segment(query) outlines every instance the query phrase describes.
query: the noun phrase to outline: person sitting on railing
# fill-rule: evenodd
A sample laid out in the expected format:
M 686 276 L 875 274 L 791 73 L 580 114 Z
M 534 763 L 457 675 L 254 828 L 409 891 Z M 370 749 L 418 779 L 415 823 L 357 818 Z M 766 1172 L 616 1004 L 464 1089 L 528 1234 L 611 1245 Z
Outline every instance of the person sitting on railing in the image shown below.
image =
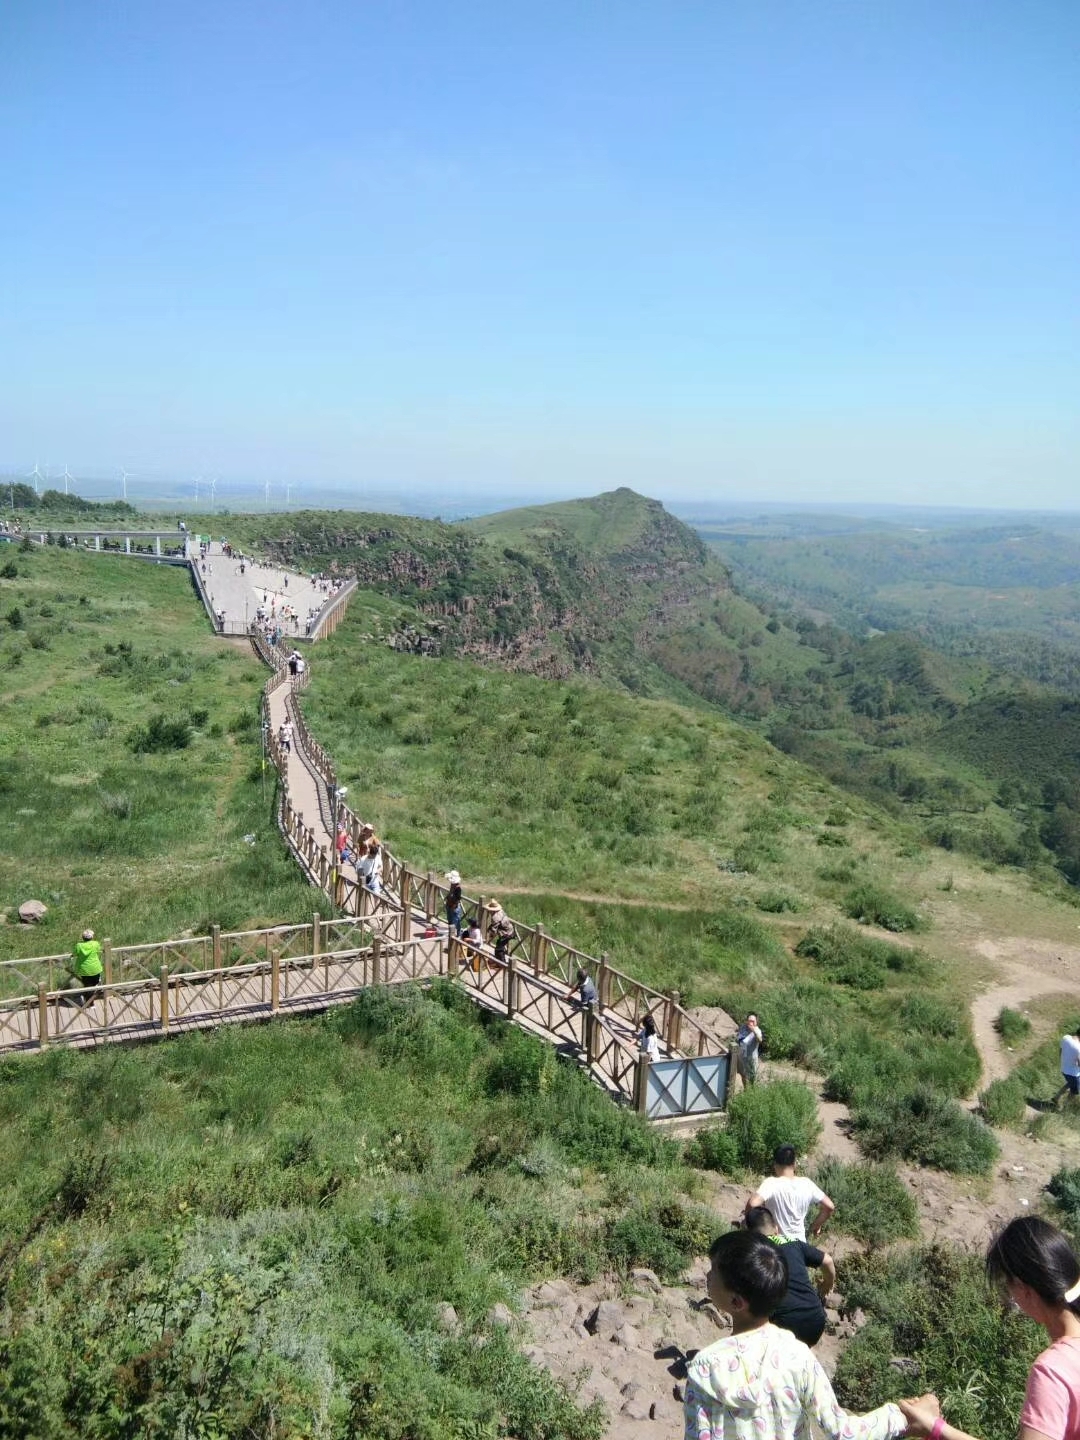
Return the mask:
M 570 989 L 570 997 L 579 1007 L 583 1009 L 597 1004 L 599 998 L 595 983 L 584 969 L 578 968 L 575 984 Z
M 457 937 L 461 936 L 463 924 L 462 888 L 460 874 L 455 870 L 451 870 L 446 876 L 449 886 L 445 901 L 445 908 L 448 927 Z
M 88 993 L 90 988 L 100 985 L 102 979 L 103 967 L 101 956 L 102 950 L 101 943 L 95 938 L 94 931 L 89 928 L 83 931 L 81 940 L 74 947 L 72 958 L 72 974 L 79 982 L 83 992 L 81 1003 L 85 1004 L 94 997 Z
M 380 842 L 373 834 L 365 851 L 361 856 L 357 864 L 358 877 L 365 888 L 376 897 L 382 894 L 382 883 L 383 863 Z
M 650 1062 L 660 1060 L 660 1043 L 655 1021 L 652 1014 L 647 1012 L 635 1037 L 640 1051 L 648 1056 Z

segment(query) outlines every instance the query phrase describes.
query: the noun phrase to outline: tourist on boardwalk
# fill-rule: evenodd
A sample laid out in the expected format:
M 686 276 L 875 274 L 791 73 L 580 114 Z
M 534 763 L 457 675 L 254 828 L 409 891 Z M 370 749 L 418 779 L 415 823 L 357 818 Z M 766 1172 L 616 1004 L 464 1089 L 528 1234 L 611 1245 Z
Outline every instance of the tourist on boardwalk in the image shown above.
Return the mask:
M 745 1089 L 757 1082 L 759 1068 L 759 1052 L 764 1039 L 756 1014 L 750 1013 L 736 1033 L 736 1068 Z
M 357 872 L 361 882 L 368 891 L 377 897 L 382 894 L 382 883 L 383 863 L 380 843 L 376 837 L 372 836 L 365 850 L 361 855 L 357 864 Z
M 446 876 L 449 886 L 445 901 L 445 908 L 448 927 L 456 936 L 461 937 L 463 923 L 463 898 L 460 874 L 455 870 L 451 870 Z
M 835 1210 L 834 1202 L 809 1177 L 795 1175 L 796 1151 L 792 1144 L 778 1146 L 773 1157 L 773 1176 L 763 1179 L 747 1202 L 745 1211 L 757 1206 L 767 1206 L 775 1217 L 780 1233 L 788 1239 L 806 1241 L 806 1216 L 813 1206 L 817 1207 L 810 1234 L 816 1237 Z
M 639 1050 L 649 1058 L 650 1062 L 661 1059 L 660 1042 L 654 1017 L 650 1011 L 644 1017 L 635 1037 Z
M 81 939 L 74 947 L 72 957 L 72 974 L 79 981 L 82 992 L 81 1003 L 93 998 L 89 993 L 91 988 L 100 985 L 103 973 L 102 952 L 101 943 L 95 938 L 94 931 L 88 928 L 83 931 Z
M 279 741 L 282 751 L 287 755 L 291 754 L 293 734 L 293 727 L 292 722 L 287 719 L 281 723 L 279 730 Z
M 1025 1316 L 1045 1328 L 1051 1343 L 1037 1357 L 1029 1373 L 1019 1428 L 1019 1440 L 1075 1440 L 1080 1433 L 1080 1263 L 1066 1237 L 1042 1217 L 1023 1215 L 1009 1222 L 989 1246 L 986 1261 L 987 1276 Z M 966 1433 L 942 1421 L 935 1397 L 898 1402 L 909 1424 L 909 1435 L 944 1440 L 971 1440 Z
M 492 898 L 487 902 L 488 920 L 487 924 L 488 938 L 494 943 L 494 959 L 502 964 L 506 962 L 509 945 L 517 936 L 513 923 L 497 899 Z
M 1080 1095 L 1080 1029 L 1066 1034 L 1062 1037 L 1060 1055 L 1060 1068 L 1064 1084 L 1054 1096 L 1051 1103 L 1056 1104 L 1067 1092 L 1071 1100 Z
M 828 1253 L 805 1242 L 788 1239 L 780 1234 L 773 1213 L 765 1205 L 748 1209 L 745 1219 L 746 1228 L 752 1233 L 760 1234 L 776 1246 L 789 1275 L 786 1294 L 771 1317 L 773 1323 L 791 1333 L 812 1348 L 825 1332 L 826 1316 L 823 1299 L 836 1284 L 835 1262 Z M 810 1279 L 808 1267 L 821 1269 L 817 1286 Z
M 598 1002 L 598 993 L 594 982 L 585 969 L 578 968 L 576 979 L 570 990 L 570 996 L 580 1008 L 583 1008 L 594 1005 Z
M 762 1236 L 737 1229 L 717 1239 L 710 1250 L 711 1265 L 706 1282 L 708 1297 L 717 1309 L 731 1316 L 731 1333 L 701 1350 L 689 1361 L 684 1401 L 685 1440 L 800 1440 L 810 1434 L 810 1421 L 833 1440 L 887 1440 L 906 1431 L 905 1412 L 891 1402 L 861 1417 L 841 1410 L 826 1373 L 805 1344 L 769 1320 L 787 1290 L 788 1274 L 777 1248 Z M 934 1396 L 906 1402 L 932 1418 L 937 1406 Z
M 465 963 L 471 966 L 475 973 L 479 973 L 480 967 L 483 942 L 483 935 L 478 916 L 474 915 L 467 924 L 464 937 L 464 942 L 466 946 Z

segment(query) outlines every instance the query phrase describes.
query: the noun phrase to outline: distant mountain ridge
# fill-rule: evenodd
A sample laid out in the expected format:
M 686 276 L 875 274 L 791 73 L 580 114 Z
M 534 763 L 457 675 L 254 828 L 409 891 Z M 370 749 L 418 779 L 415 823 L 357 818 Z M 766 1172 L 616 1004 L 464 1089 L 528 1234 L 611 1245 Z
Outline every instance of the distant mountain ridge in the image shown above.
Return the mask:
M 726 568 L 692 530 L 653 501 L 624 488 L 586 499 L 517 509 L 452 524 L 397 516 L 317 512 L 230 520 L 235 535 L 283 563 L 356 575 L 362 587 L 402 604 L 392 641 L 397 647 L 472 658 L 494 666 L 557 680 L 581 674 L 639 695 L 715 706 L 745 722 L 760 723 L 777 746 L 859 794 L 923 815 L 936 842 L 1009 864 L 1045 863 L 1045 842 L 1070 880 L 1080 876 L 1080 759 L 1069 739 L 1043 748 L 1049 773 L 1010 754 L 1010 733 L 1020 740 L 1017 751 L 1028 756 L 1053 729 L 1070 738 L 1072 710 L 1054 690 L 1009 676 L 978 655 L 948 654 L 903 629 L 865 636 L 765 600 L 759 605 L 737 591 Z

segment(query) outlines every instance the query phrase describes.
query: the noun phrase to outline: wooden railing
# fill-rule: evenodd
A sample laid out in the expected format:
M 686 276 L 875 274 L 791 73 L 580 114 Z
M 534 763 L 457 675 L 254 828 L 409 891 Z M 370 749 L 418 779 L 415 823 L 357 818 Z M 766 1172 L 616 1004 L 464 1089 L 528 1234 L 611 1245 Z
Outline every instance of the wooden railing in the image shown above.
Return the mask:
M 529 926 L 517 920 L 506 952 L 509 971 L 526 980 L 504 981 L 499 1000 L 512 1018 L 517 1004 L 514 984 L 543 985 L 544 1001 L 560 1025 L 551 1035 L 570 1034 L 576 1015 L 581 1033 L 576 1039 L 589 1063 L 620 1093 L 632 1096 L 637 1108 L 654 1118 L 723 1108 L 733 1076 L 729 1046 L 684 1010 L 678 991 L 659 992 L 612 966 L 607 955 L 597 958 L 547 933 L 541 925 Z M 443 914 L 449 886 L 432 871 L 420 875 L 383 846 L 381 894 L 375 895 L 336 861 L 335 830 L 341 825 L 355 854 L 360 845 L 361 818 L 339 798 L 337 775 L 328 753 L 311 735 L 295 695 L 311 679 L 308 669 L 285 702 L 294 726 L 294 743 L 308 769 L 318 778 L 320 810 L 325 812 L 322 838 L 293 808 L 287 789 L 287 766 L 273 735 L 267 748 L 282 781 L 279 823 L 285 837 L 308 876 L 336 908 L 388 942 L 407 943 L 415 926 Z M 646 1014 L 651 1014 L 668 1057 L 652 1066 L 631 1042 Z M 590 1031 L 569 995 L 580 969 L 596 984 L 595 1031 Z M 272 691 L 290 679 L 278 653 L 263 656 L 276 670 L 265 686 L 265 708 L 268 715 Z M 486 941 L 488 913 L 483 896 L 463 896 L 463 907 L 478 918 Z M 481 997 L 492 984 L 490 966 L 485 988 L 470 984 L 464 970 L 458 967 L 467 985 Z M 562 1013 L 554 999 L 559 986 L 572 1013 Z M 625 1087 L 632 1061 L 633 1084 Z
M 279 778 L 277 820 L 287 844 L 312 884 L 328 897 L 337 914 L 328 921 L 315 912 L 310 923 L 228 933 L 213 925 L 210 934 L 118 948 L 103 940 L 104 983 L 88 992 L 62 987 L 71 957 L 56 955 L 0 962 L 0 1019 L 0 1051 L 137 1038 L 181 1029 L 342 1003 L 367 985 L 451 976 L 478 1002 L 574 1054 L 606 1089 L 650 1118 L 678 1117 L 723 1109 L 732 1077 L 731 1056 L 724 1042 L 685 1011 L 675 990 L 663 993 L 543 930 L 514 920 L 503 958 L 496 959 L 486 932 L 479 946 L 467 944 L 433 922 L 444 913 L 449 886 L 432 871 L 421 874 L 384 848 L 381 893 L 375 895 L 339 864 L 333 836 L 337 821 L 358 849 L 362 821 L 341 801 L 331 757 L 311 734 L 296 698 L 311 676 L 290 676 L 286 652 L 255 633 L 251 643 L 272 672 L 263 690 L 265 751 Z M 320 815 L 306 817 L 295 809 L 288 787 L 288 765 L 270 718 L 272 697 L 281 686 L 290 687 L 284 703 L 294 727 L 293 748 L 316 782 Z M 635 1042 L 644 1015 L 653 1015 L 662 1044 L 662 1058 L 651 1063 Z M 593 978 L 597 1004 L 583 1007 L 574 993 L 579 970 Z M 490 912 L 482 895 L 462 899 L 485 933 Z

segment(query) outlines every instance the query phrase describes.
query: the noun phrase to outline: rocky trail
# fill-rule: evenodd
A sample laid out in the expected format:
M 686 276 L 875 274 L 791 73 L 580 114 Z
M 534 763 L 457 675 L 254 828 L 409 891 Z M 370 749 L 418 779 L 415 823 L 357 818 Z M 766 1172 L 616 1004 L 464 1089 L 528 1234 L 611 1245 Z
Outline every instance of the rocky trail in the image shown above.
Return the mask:
M 681 1431 L 682 1356 L 726 1334 L 728 1325 L 705 1301 L 706 1260 L 701 1257 L 678 1285 L 663 1285 L 651 1270 L 635 1270 L 623 1288 L 612 1278 L 582 1287 L 564 1280 L 546 1281 L 521 1296 L 527 1354 L 578 1389 L 583 1403 L 599 1396 L 609 1412 L 608 1440 L 670 1440 Z M 962 1177 L 906 1165 L 898 1169 L 917 1201 L 922 1243 L 937 1241 L 981 1249 L 1000 1225 L 1017 1213 L 1037 1207 L 1051 1175 L 1062 1166 L 1080 1166 L 1080 1136 L 1066 1132 L 1050 1141 L 999 1129 L 1000 1159 L 989 1178 Z M 1001 1043 L 993 1023 L 1003 1005 L 1023 1011 L 1035 998 L 1080 992 L 1080 948 L 1020 937 L 978 941 L 977 951 L 993 968 L 993 982 L 972 1001 L 973 1035 L 984 1067 L 980 1088 L 1008 1073 L 1016 1058 Z M 848 1108 L 820 1096 L 821 1077 L 795 1067 L 767 1064 L 766 1075 L 803 1080 L 818 1092 L 822 1137 L 813 1160 L 827 1155 L 849 1163 L 862 1158 L 851 1133 Z M 815 1351 L 829 1372 L 863 1317 L 844 1315 L 841 1296 L 833 1294 L 827 1304 L 830 1325 Z M 748 1188 L 714 1174 L 704 1178 L 719 1223 L 732 1220 L 741 1210 Z M 723 1036 L 735 1030 L 731 1016 L 711 1006 L 693 1012 L 696 1019 Z M 826 1232 L 826 1246 L 839 1257 L 858 1247 L 856 1241 Z

